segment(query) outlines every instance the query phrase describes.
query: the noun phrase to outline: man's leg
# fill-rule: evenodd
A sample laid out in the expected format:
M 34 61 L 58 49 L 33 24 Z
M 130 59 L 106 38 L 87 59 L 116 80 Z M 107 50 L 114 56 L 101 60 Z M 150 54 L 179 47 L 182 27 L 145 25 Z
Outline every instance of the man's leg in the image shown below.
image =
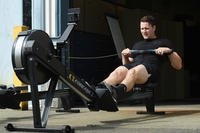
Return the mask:
M 126 93 L 127 92 L 133 89 L 134 85 L 137 84 L 144 84 L 148 79 L 150 75 L 147 71 L 144 65 L 139 65 L 129 70 L 126 67 L 122 66 L 119 67 L 114 70 L 103 82 L 103 87 L 104 85 L 109 89 L 110 89 L 115 96 L 113 97 L 117 97 L 118 100 L 124 97 Z M 115 86 L 116 85 L 118 86 Z
M 126 92 L 126 90 L 118 89 L 117 90 L 112 87 L 119 84 L 125 79 L 123 78 L 125 78 L 128 71 L 128 69 L 127 68 L 123 66 L 121 66 L 117 67 L 113 72 L 112 71 L 108 77 L 97 85 L 96 88 L 105 88 L 109 89 L 115 99 L 116 99 L 117 96 L 119 96 L 119 94 L 122 94 Z
M 129 70 L 126 76 L 122 82 L 120 83 L 126 86 L 127 87 L 126 91 L 128 92 L 128 91 L 132 90 L 135 84 L 143 84 L 147 81 L 150 76 L 150 73 L 149 75 L 144 65 L 139 65 Z
M 108 85 L 116 85 L 121 83 L 125 78 L 128 71 L 128 69 L 127 68 L 123 66 L 120 66 L 118 67 L 111 73 L 110 74 L 103 82 Z
M 116 96 L 115 96 L 117 100 L 119 100 L 123 99 L 127 92 L 132 90 L 135 84 L 144 84 L 148 79 L 150 75 L 147 71 L 144 65 L 139 65 L 129 70 L 128 71 L 123 81 L 116 86 L 110 86 L 111 89 L 113 93 L 114 91 Z

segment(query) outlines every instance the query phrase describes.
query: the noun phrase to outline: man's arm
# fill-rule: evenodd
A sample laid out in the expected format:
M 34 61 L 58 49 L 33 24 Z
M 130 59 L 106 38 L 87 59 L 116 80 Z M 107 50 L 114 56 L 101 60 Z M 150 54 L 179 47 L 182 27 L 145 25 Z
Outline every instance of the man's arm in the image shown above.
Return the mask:
M 122 63 L 123 65 L 126 64 L 133 62 L 133 58 L 131 58 L 131 52 L 129 48 L 124 49 L 121 53 L 122 55 Z
M 168 54 L 168 57 L 171 65 L 174 69 L 179 70 L 182 68 L 182 60 L 180 56 L 179 57 L 178 53 L 167 47 L 160 47 L 155 50 L 156 54 L 163 55 L 164 54 Z
M 179 56 L 177 52 L 172 52 L 172 53 L 168 55 L 168 57 L 170 61 L 171 65 L 174 69 L 179 70 L 182 68 L 182 60 L 180 56 Z

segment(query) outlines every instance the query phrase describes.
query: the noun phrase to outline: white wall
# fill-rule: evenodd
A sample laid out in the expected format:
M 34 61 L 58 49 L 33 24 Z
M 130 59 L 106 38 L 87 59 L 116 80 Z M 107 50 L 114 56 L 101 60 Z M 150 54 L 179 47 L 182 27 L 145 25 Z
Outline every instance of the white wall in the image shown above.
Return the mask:
M 12 85 L 13 81 L 13 72 L 11 60 L 11 51 L 13 43 L 13 30 L 14 26 L 22 25 L 22 0 L 0 0 L 0 7 L 1 11 L 0 16 L 0 84 Z

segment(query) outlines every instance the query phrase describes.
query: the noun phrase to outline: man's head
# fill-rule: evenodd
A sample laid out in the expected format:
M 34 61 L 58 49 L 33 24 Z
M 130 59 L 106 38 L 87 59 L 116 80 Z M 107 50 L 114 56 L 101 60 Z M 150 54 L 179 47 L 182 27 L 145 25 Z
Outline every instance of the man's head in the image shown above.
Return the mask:
M 140 19 L 140 30 L 142 35 L 144 39 L 152 39 L 156 38 L 156 34 L 155 33 L 156 29 L 156 25 L 155 18 L 153 16 L 149 15 L 145 16 Z

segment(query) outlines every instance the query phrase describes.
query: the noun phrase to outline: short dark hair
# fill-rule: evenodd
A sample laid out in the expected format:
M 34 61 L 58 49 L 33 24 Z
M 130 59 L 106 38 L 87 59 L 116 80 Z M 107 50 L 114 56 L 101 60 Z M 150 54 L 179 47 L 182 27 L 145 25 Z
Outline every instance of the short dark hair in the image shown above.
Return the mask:
M 154 16 L 150 15 L 145 15 L 147 16 L 143 16 L 140 20 L 140 22 L 147 22 L 153 26 L 156 25 L 156 21 Z

